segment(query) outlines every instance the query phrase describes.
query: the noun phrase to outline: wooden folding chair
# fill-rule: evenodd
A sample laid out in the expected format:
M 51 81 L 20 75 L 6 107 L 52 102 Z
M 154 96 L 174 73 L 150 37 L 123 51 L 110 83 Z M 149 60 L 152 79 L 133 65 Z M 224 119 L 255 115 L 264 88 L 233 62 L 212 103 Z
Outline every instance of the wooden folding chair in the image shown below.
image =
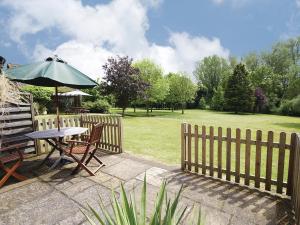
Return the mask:
M 99 123 L 95 125 L 92 128 L 91 134 L 87 137 L 85 141 L 81 141 L 73 140 L 68 141 L 71 145 L 70 144 L 70 148 L 63 148 L 64 152 L 67 156 L 69 156 L 75 160 L 78 164 L 71 174 L 73 174 L 77 173 L 80 169 L 84 169 L 92 176 L 94 176 L 97 171 L 103 166 L 104 166 L 103 162 L 95 155 L 97 149 L 98 149 L 103 130 L 103 123 Z M 99 164 L 99 166 L 93 173 L 87 166 L 88 164 L 93 157 Z M 81 158 L 77 155 L 82 155 L 82 157 Z M 89 157 L 87 159 L 87 157 L 89 153 Z
M 16 172 L 16 169 L 22 164 L 23 158 L 23 154 L 20 149 L 21 148 L 25 146 L 25 144 L 14 144 L 16 145 L 11 145 L 7 147 L 1 147 L 0 150 L 0 169 L 4 171 L 6 173 L 5 174 L 0 181 L 0 189 L 8 179 L 12 176 L 16 178 L 17 180 L 22 181 L 27 179 L 26 177 Z M 11 167 L 5 166 L 8 164 L 12 164 L 12 166 Z

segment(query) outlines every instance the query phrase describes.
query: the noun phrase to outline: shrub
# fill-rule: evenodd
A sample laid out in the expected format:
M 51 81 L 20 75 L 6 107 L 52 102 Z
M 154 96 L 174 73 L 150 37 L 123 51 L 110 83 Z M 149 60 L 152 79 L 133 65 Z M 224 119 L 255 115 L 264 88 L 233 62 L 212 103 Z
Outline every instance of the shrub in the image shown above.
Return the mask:
M 297 96 L 297 97 L 290 100 L 284 101 L 282 103 L 279 109 L 279 112 L 284 115 L 299 116 L 300 116 L 300 95 Z
M 113 190 L 112 197 L 112 203 L 113 213 L 110 213 L 104 205 L 101 199 L 100 204 L 101 212 L 96 212 L 96 210 L 89 205 L 89 212 L 82 211 L 87 218 L 90 224 L 115 225 L 113 224 L 136 225 L 144 225 L 148 224 L 155 225 L 164 225 L 162 224 L 174 225 L 181 224 L 184 217 L 186 215 L 187 207 L 183 209 L 179 210 L 178 208 L 180 200 L 180 196 L 182 192 L 182 187 L 176 195 L 174 199 L 169 197 L 167 194 L 166 185 L 166 181 L 163 182 L 157 195 L 154 209 L 148 220 L 147 218 L 146 211 L 147 203 L 147 189 L 146 176 L 145 176 L 141 194 L 141 199 L 138 205 L 135 200 L 135 196 L 128 196 L 122 183 L 121 186 L 120 201 Z M 197 217 L 184 218 L 185 220 L 189 219 L 188 224 L 194 224 L 201 225 L 201 214 L 200 209 Z M 91 219 L 93 215 L 94 219 Z
M 110 105 L 105 99 L 100 99 L 102 100 L 98 100 L 94 102 L 88 101 L 89 102 L 85 102 L 84 101 L 83 106 L 86 108 L 90 110 L 90 112 L 95 113 L 108 113 L 110 109 L 111 106 Z
M 204 97 L 201 97 L 199 101 L 199 103 L 198 108 L 201 109 L 206 109 L 206 102 Z
M 27 92 L 32 94 L 34 103 L 35 102 L 38 103 L 39 107 L 38 110 L 41 114 L 43 112 L 46 107 L 49 111 L 52 106 L 54 105 L 50 103 L 52 102 L 51 97 L 53 94 L 54 90 L 53 88 L 45 87 L 41 87 L 29 85 L 26 85 L 21 88 L 22 91 Z

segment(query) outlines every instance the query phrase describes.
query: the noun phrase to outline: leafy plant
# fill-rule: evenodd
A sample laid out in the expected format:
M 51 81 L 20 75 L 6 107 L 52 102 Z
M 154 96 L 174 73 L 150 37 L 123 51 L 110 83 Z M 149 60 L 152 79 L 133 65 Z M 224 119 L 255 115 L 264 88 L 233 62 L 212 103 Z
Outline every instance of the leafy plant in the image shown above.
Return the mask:
M 49 111 L 50 110 L 52 109 L 50 107 L 52 106 L 51 101 L 52 103 L 51 96 L 53 95 L 54 91 L 54 89 L 50 87 L 41 87 L 29 85 L 26 85 L 21 88 L 22 91 L 26 92 L 31 93 L 33 97 L 33 101 L 38 103 L 39 107 L 38 110 L 41 114 L 43 112 L 46 107 Z
M 296 96 L 298 97 L 292 99 L 292 100 L 283 101 L 279 109 L 279 112 L 284 115 L 299 116 L 300 114 L 300 95 Z
M 126 225 L 176 225 L 180 223 L 184 217 L 188 208 L 186 207 L 182 210 L 178 210 L 178 205 L 180 201 L 180 196 L 182 192 L 182 187 L 176 195 L 174 199 L 168 198 L 166 188 L 166 182 L 164 181 L 161 186 L 158 194 L 156 200 L 154 210 L 148 221 L 146 213 L 147 199 L 147 191 L 146 176 L 145 176 L 143 185 L 142 189 L 141 198 L 139 208 L 134 200 L 133 202 L 134 196 L 128 197 L 125 190 L 123 185 L 121 183 L 121 192 L 120 201 L 113 190 L 112 195 L 112 203 L 113 213 L 109 213 L 104 206 L 102 200 L 100 203 L 101 212 L 99 213 L 89 205 L 89 213 L 84 212 L 82 211 L 92 225 L 99 223 L 102 225 L 115 225 L 119 224 Z M 188 224 L 194 224 L 201 225 L 201 213 L 199 209 L 199 213 L 197 218 L 191 218 L 197 220 L 191 220 Z
M 90 112 L 95 113 L 108 113 L 110 109 L 111 106 L 110 105 L 105 99 L 101 99 L 99 100 L 98 100 L 94 102 L 88 101 L 89 102 L 85 102 L 84 101 L 83 106 L 86 108 L 90 110 Z

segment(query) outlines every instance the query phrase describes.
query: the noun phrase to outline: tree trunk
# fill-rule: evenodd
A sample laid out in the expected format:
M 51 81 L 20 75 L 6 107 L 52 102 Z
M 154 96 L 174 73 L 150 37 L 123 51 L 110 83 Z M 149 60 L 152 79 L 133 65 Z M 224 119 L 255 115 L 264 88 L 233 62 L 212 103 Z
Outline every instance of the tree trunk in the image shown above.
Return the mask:
M 153 110 L 153 109 L 151 106 L 151 114 Z
M 149 107 L 147 105 L 147 115 L 149 115 Z
M 136 113 L 136 107 L 134 105 L 134 113 Z
M 124 117 L 125 113 L 125 108 L 122 108 L 122 117 Z
M 182 114 L 184 114 L 184 104 L 182 102 Z

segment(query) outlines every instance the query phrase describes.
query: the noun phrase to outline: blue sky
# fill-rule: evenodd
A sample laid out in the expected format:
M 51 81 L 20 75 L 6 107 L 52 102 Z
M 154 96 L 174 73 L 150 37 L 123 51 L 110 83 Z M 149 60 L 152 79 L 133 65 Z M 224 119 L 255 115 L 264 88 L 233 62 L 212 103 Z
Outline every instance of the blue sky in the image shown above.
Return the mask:
M 40 60 L 51 54 L 57 54 L 76 67 L 94 78 L 102 76 L 101 66 L 109 56 L 128 54 L 136 60 L 147 57 L 162 65 L 166 72 L 184 71 L 191 74 L 196 62 L 206 56 L 215 54 L 227 58 L 231 55 L 241 57 L 250 52 L 270 49 L 273 43 L 290 37 L 294 37 L 300 34 L 300 0 L 155 0 L 117 0 L 111 1 L 81 0 L 48 1 L 30 0 L 0 0 L 0 21 L 2 28 L 0 43 L 1 54 L 10 62 L 22 64 Z

